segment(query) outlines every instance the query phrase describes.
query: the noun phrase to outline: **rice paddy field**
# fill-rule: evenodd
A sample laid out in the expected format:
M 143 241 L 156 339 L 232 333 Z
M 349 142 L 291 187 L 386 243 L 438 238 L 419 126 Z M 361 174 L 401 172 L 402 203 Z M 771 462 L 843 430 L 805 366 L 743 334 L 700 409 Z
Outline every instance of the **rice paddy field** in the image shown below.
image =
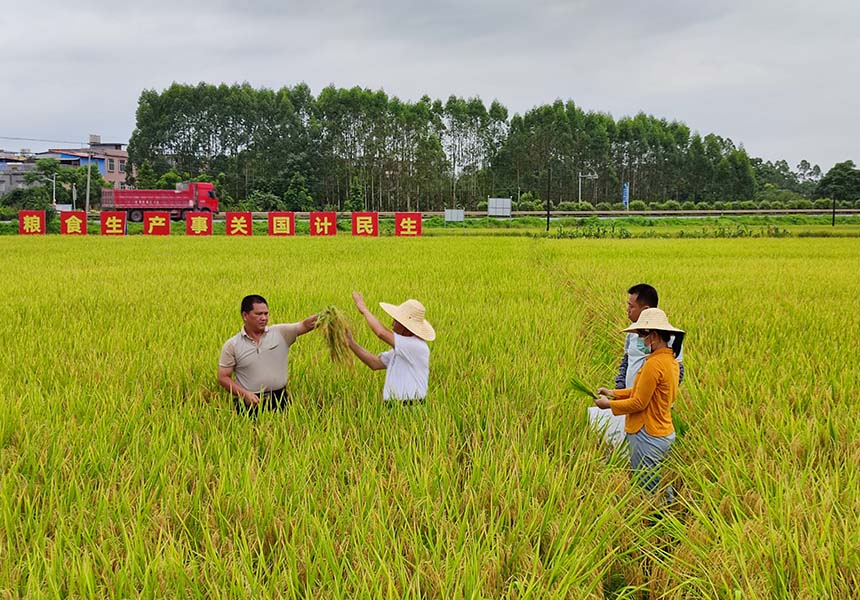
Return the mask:
M 0 237 L 0 598 L 809 598 L 855 598 L 860 585 L 860 423 L 858 411 L 860 316 L 860 246 L 855 239 L 544 239 L 447 235 L 417 239 L 292 238 Z M 439 337 L 431 345 L 430 392 L 425 406 L 388 410 L 381 403 L 383 373 L 335 364 L 317 331 L 299 338 L 290 353 L 291 408 L 253 420 L 237 415 L 215 379 L 220 345 L 241 328 L 240 298 L 254 292 L 268 298 L 272 323 L 297 321 L 334 303 L 350 317 L 357 341 L 375 352 L 383 350 L 351 303 L 350 291 L 360 290 L 379 317 L 378 301 L 422 300 Z M 611 451 L 587 424 L 588 399 L 571 389 L 571 377 L 609 386 L 622 350 L 627 287 L 644 280 L 656 286 L 671 321 L 688 331 L 684 352 L 687 375 L 674 412 L 688 427 L 678 439 L 663 474 L 677 489 L 678 502 L 668 509 L 630 484 L 625 457 Z

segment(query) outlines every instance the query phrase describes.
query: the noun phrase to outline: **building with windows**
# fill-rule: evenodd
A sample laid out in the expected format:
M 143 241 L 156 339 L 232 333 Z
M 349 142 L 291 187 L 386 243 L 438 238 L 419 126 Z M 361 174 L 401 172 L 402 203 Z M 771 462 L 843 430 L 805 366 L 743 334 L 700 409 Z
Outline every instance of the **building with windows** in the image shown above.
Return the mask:
M 89 148 L 65 149 L 51 149 L 46 152 L 36 154 L 34 158 L 53 158 L 59 160 L 63 165 L 77 167 L 87 165 L 89 160 L 97 166 L 99 172 L 105 180 L 111 184 L 114 189 L 122 189 L 126 187 L 126 171 L 128 163 L 128 152 L 122 148 L 127 144 L 119 143 L 102 143 L 99 135 L 90 135 Z
M 35 162 L 27 162 L 22 158 L 0 151 L 0 196 L 4 195 L 20 188 L 29 187 L 25 178 L 26 174 L 35 170 Z

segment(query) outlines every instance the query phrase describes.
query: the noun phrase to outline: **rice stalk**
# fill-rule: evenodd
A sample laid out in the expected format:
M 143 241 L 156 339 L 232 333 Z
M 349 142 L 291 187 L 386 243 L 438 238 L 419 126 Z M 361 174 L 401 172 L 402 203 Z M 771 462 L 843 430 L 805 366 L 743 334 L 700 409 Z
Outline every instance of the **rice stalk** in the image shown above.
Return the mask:
M 350 325 L 345 313 L 334 305 L 329 305 L 317 315 L 316 328 L 320 330 L 329 349 L 331 359 L 335 364 L 353 366 L 352 356 L 347 335 Z
M 583 394 L 593 399 L 598 397 L 594 391 L 595 388 L 586 384 L 585 382 L 575 375 L 571 377 L 571 384 L 574 390 L 579 393 Z

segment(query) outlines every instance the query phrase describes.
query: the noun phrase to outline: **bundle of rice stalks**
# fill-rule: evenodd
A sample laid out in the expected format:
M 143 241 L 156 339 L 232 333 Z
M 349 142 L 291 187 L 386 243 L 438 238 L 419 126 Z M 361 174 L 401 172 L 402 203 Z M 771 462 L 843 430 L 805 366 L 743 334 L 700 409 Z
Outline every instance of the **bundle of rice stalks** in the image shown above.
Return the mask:
M 589 386 L 576 376 L 571 376 L 571 384 L 575 391 L 585 395 L 592 399 L 597 398 L 597 396 L 594 391 L 595 388 Z
M 350 324 L 345 314 L 334 305 L 329 305 L 317 315 L 316 328 L 320 330 L 329 349 L 332 361 L 336 364 L 353 366 L 352 355 L 349 345 L 347 334 Z

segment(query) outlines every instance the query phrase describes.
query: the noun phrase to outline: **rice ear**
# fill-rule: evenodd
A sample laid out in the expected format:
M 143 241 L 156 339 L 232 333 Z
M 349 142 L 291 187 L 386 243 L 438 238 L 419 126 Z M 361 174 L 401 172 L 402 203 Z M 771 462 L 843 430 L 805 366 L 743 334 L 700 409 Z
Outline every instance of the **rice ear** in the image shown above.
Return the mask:
M 345 314 L 334 305 L 329 305 L 319 313 L 316 323 L 316 328 L 320 330 L 328 347 L 332 361 L 336 364 L 353 366 L 352 356 L 347 335 L 350 324 Z

